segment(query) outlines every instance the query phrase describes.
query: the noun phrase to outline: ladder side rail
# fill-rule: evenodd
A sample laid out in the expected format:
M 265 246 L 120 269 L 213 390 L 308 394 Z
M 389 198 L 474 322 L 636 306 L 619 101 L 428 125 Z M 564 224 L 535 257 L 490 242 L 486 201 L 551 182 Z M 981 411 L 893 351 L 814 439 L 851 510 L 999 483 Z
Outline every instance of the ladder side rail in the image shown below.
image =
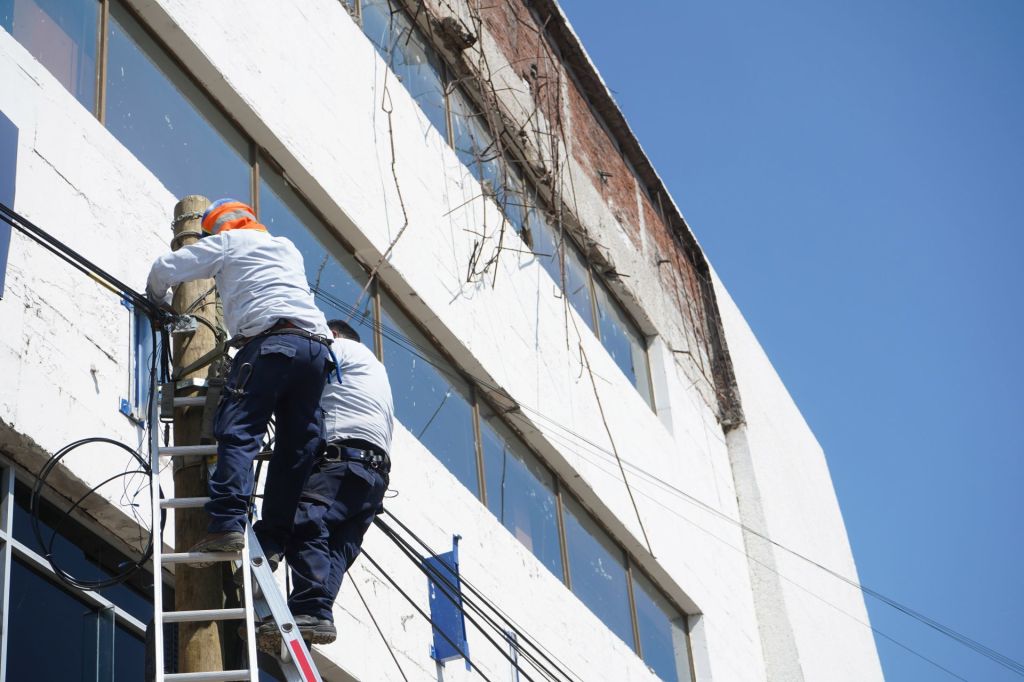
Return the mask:
M 252 566 L 252 575 L 258 584 L 260 591 L 258 600 L 254 600 L 257 612 L 269 612 L 278 628 L 282 639 L 282 668 L 288 682 L 323 682 L 309 650 L 300 632 L 288 607 L 286 598 L 276 581 L 250 523 L 246 525 L 246 532 Z
M 244 548 L 242 553 L 240 570 L 243 574 L 243 602 L 245 613 L 246 643 L 249 671 L 252 682 L 259 682 L 258 658 L 256 644 L 256 637 L 253 607 L 253 581 L 251 573 L 251 554 L 249 525 L 248 522 Z
M 161 467 L 160 448 L 160 394 L 164 389 L 153 381 L 152 389 L 155 393 L 155 399 L 151 401 L 149 420 L 150 435 L 151 497 L 152 518 L 151 523 L 152 543 L 153 591 L 153 604 L 154 682 L 164 682 L 165 676 L 164 643 L 163 594 L 163 531 L 161 523 L 162 511 L 160 500 L 160 471 Z

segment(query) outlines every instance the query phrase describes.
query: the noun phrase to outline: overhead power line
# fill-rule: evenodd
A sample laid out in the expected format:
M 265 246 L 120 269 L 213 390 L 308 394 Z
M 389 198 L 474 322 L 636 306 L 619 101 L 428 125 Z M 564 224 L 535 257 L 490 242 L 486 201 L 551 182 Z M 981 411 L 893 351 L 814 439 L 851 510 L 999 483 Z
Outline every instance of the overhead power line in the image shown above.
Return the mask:
M 612 452 L 583 435 L 549 417 L 542 411 L 515 400 L 502 388 L 487 380 L 450 368 L 447 360 L 379 321 L 372 323 L 388 339 L 429 364 L 443 374 L 456 378 L 469 380 L 508 399 L 521 409 L 566 435 L 560 438 L 567 443 L 574 441 L 585 445 L 587 449 L 611 462 L 618 462 L 661 488 L 670 494 L 696 505 L 727 522 L 814 566 L 839 580 L 872 597 L 1019 675 L 1024 676 L 1024 664 L 886 595 L 826 566 L 802 553 L 776 541 L 762 532 L 750 527 L 695 496 L 683 490 L 628 460 L 619 458 Z M 326 292 L 313 290 L 317 296 L 340 311 L 357 315 L 361 312 Z M 523 415 L 517 415 L 514 411 L 507 414 L 512 418 L 518 418 L 527 426 L 534 428 Z
M 623 464 L 674 495 L 689 501 L 731 524 L 813 565 L 835 578 L 855 588 L 1019 675 L 1024 677 L 1024 663 L 1002 653 L 878 591 L 864 585 L 782 544 L 627 460 L 622 460 Z M 122 299 L 127 301 L 155 321 L 168 321 L 171 316 L 146 297 L 24 217 L 5 204 L 0 203 L 0 220 L 13 228 Z M 541 411 L 514 400 L 499 386 L 477 377 L 449 369 L 446 362 L 396 331 L 377 321 L 373 325 L 391 340 L 445 374 L 463 379 L 469 377 L 473 382 L 506 398 L 522 409 L 588 447 L 595 453 L 610 460 L 615 454 L 547 416 Z M 355 315 L 362 315 L 360 311 L 319 289 L 313 289 L 316 295 L 332 306 Z
M 70 247 L 16 212 L 5 204 L 0 203 L 0 220 L 9 225 L 76 269 L 85 274 L 102 286 L 130 303 L 154 320 L 169 318 L 170 314 L 163 311 L 143 294 L 135 290 L 92 262 Z

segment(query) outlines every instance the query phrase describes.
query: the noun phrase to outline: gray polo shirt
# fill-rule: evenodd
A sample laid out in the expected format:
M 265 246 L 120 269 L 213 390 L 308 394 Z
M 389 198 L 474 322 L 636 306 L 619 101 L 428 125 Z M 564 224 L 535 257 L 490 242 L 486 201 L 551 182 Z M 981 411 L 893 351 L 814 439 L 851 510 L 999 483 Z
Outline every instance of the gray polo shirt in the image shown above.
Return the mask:
M 393 401 L 389 382 L 385 368 L 368 348 L 361 343 L 340 337 L 333 342 L 332 348 L 338 360 L 341 377 L 340 384 L 336 374 L 332 371 L 321 400 L 321 406 L 324 411 L 327 442 L 352 438 L 358 438 L 377 445 L 390 454 L 394 417 Z

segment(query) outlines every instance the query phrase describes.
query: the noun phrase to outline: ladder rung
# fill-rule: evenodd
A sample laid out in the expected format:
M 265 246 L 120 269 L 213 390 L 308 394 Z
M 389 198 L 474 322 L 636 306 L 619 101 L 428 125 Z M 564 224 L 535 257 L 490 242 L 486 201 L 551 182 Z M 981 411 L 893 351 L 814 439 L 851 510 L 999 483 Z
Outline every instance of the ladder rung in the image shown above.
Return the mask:
M 202 445 L 193 445 L 179 446 L 163 447 L 159 449 L 160 456 L 192 456 L 217 455 L 217 444 L 204 444 Z
M 165 674 L 163 679 L 167 682 L 245 682 L 251 680 L 250 674 L 248 670 L 227 670 L 225 671 L 197 672 L 185 673 L 169 673 Z
M 175 397 L 173 400 L 173 406 L 177 408 L 178 407 L 201 406 L 205 404 L 206 398 L 202 396 L 197 397 Z
M 199 508 L 204 506 L 210 499 L 209 497 L 184 497 L 182 498 L 174 498 L 164 499 L 160 501 L 160 507 L 164 509 L 191 508 Z
M 241 552 L 183 552 L 181 553 L 166 553 L 161 555 L 161 562 L 167 564 L 172 564 L 196 562 L 223 562 L 237 560 L 241 557 Z
M 224 609 L 196 610 L 192 610 L 165 612 L 162 620 L 166 623 L 200 622 L 243 619 L 246 617 L 244 608 L 226 608 Z

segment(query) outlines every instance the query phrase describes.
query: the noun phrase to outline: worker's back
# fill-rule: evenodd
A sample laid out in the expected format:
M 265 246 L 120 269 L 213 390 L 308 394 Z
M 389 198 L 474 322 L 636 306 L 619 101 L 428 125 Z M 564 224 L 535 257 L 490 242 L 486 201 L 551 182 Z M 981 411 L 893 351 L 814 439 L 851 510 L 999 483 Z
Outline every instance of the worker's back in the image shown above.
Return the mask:
M 224 308 L 225 321 L 231 333 L 250 336 L 262 331 L 278 320 L 288 320 L 300 328 L 330 337 L 325 319 L 316 306 L 307 281 L 302 256 L 290 240 L 258 230 L 233 230 L 206 239 L 222 240 L 224 253 L 222 265 L 216 277 Z
M 324 410 L 326 435 L 329 442 L 351 439 L 367 441 L 390 453 L 394 419 L 392 393 L 385 368 L 368 348 L 359 342 L 345 338 L 336 338 L 332 347 L 338 362 L 340 382 L 335 372 L 331 372 L 330 379 L 324 390 L 321 405 Z

